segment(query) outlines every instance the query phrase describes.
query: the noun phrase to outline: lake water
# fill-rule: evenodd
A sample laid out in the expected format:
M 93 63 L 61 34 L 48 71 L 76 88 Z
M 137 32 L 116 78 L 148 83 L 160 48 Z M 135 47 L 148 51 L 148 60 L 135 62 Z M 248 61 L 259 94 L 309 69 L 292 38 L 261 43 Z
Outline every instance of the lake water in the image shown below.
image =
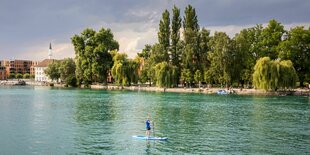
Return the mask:
M 44 87 L 0 87 L 0 154 L 47 154 L 159 154 L 283 154 L 310 154 L 310 98 L 293 96 L 279 97 L 249 96 L 190 94 L 144 92 L 122 91 L 113 91 L 78 89 L 60 89 Z M 133 139 L 132 135 L 145 135 L 145 121 L 148 113 L 150 113 L 154 122 L 155 131 L 152 135 L 169 138 L 167 142 L 138 140 Z

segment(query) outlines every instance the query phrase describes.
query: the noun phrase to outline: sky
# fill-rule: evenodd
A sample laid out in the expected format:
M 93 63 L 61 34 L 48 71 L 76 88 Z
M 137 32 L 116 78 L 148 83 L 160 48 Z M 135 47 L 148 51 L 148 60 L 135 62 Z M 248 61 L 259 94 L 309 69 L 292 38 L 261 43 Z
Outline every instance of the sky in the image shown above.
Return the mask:
M 200 27 L 204 27 L 210 30 L 212 35 L 215 31 L 221 31 L 225 32 L 232 37 L 242 29 L 251 27 L 257 24 L 262 24 L 266 26 L 269 20 L 274 19 L 283 24 L 287 30 L 296 26 L 310 26 L 310 0 L 205 0 L 0 0 L 0 60 L 7 59 L 18 59 L 35 60 L 39 61 L 48 58 L 48 52 L 49 44 L 52 43 L 53 53 L 53 58 L 60 59 L 70 57 L 74 57 L 74 49 L 71 43 L 71 36 L 78 34 L 86 28 L 92 28 L 98 30 L 103 27 L 111 29 L 115 39 L 120 43 L 120 52 L 124 52 L 133 57 L 142 50 L 145 44 L 154 44 L 157 40 L 157 34 L 159 22 L 162 12 L 166 9 L 171 12 L 171 10 L 174 5 L 181 9 L 182 18 L 185 7 L 189 4 L 193 6 L 196 10 Z

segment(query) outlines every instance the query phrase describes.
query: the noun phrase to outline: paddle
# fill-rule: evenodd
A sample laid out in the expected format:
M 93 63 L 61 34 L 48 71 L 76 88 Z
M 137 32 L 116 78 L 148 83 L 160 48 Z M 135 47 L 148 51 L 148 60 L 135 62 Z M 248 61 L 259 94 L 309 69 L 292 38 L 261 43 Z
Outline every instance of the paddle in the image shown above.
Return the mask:
M 152 122 L 153 126 L 152 124 L 153 128 L 153 137 L 155 137 L 155 129 L 154 122 Z

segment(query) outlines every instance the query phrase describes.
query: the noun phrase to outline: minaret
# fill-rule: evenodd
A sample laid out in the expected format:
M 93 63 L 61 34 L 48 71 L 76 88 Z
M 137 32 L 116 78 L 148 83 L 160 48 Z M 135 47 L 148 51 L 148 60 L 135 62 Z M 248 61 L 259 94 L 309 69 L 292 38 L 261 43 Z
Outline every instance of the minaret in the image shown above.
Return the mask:
M 52 55 L 52 48 L 51 43 L 50 43 L 48 55 L 49 59 L 51 59 Z

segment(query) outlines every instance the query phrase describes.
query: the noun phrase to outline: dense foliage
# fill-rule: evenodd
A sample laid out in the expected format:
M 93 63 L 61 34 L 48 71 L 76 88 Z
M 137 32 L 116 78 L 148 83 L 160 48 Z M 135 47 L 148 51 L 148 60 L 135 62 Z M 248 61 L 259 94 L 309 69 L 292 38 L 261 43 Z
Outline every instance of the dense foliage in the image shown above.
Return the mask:
M 77 83 L 75 72 L 76 70 L 76 66 L 74 60 L 71 58 L 67 58 L 65 59 L 56 61 L 55 59 L 52 63 L 51 62 L 48 66 L 46 70 L 45 68 L 45 73 L 51 80 L 62 81 L 64 82 L 66 86 L 71 86 L 75 87 Z
M 109 51 L 114 50 L 119 48 L 119 44 L 114 38 L 113 34 L 110 29 L 106 29 L 102 28 L 97 33 L 95 30 L 86 28 L 80 35 L 75 35 L 72 37 L 72 41 L 75 51 L 76 70 L 77 84 L 79 85 L 83 84 L 87 87 L 93 82 L 102 82 L 106 83 L 107 76 L 113 64 L 112 57 Z
M 215 32 L 213 36 L 210 35 L 210 31 L 203 27 L 199 27 L 198 17 L 195 9 L 190 4 L 185 8 L 183 19 L 180 15 L 180 9 L 174 6 L 171 13 L 167 10 L 164 11 L 159 22 L 158 42 L 152 45 L 147 44 L 143 50 L 139 53 L 135 59 L 129 59 L 127 55 L 117 51 L 119 46 L 117 42 L 113 39 L 113 35 L 110 29 L 102 29 L 97 32 L 92 29 L 86 29 L 79 35 L 75 35 L 72 39 L 76 54 L 75 61 L 76 67 L 75 71 L 78 85 L 84 84 L 86 86 L 94 82 L 105 82 L 110 72 L 115 82 L 120 85 L 129 85 L 139 83 L 146 83 L 150 85 L 154 84 L 159 87 L 179 87 L 181 83 L 183 86 L 190 87 L 196 86 L 200 87 L 201 83 L 214 85 L 229 86 L 253 86 L 268 90 L 285 89 L 294 88 L 298 79 L 301 85 L 310 80 L 310 28 L 299 27 L 293 28 L 289 31 L 284 30 L 284 26 L 279 22 L 273 19 L 269 21 L 268 25 L 264 27 L 260 24 L 253 27 L 243 29 L 231 39 L 225 32 Z
M 44 72 L 52 81 L 56 80 L 57 81 L 60 77 L 60 72 L 59 70 L 60 66 L 60 62 L 56 60 L 52 61 L 52 63 L 48 64 L 47 68 L 44 71 Z
M 122 86 L 125 85 L 130 85 L 133 83 L 137 83 L 138 81 L 138 77 L 139 61 L 137 60 L 133 60 L 126 58 L 128 57 L 127 54 L 123 53 L 115 53 L 114 58 L 113 56 L 114 64 L 111 70 L 113 76 L 117 84 Z
M 153 45 L 146 45 L 146 47 L 138 56 L 142 57 L 144 61 L 140 81 L 143 83 L 147 82 L 154 83 L 160 87 L 168 87 L 177 86 L 181 83 L 188 87 L 198 83 L 199 88 L 202 82 L 224 86 L 251 86 L 255 80 L 256 88 L 271 89 L 283 89 L 295 87 L 296 78 L 294 73 L 295 67 L 302 86 L 304 81 L 309 81 L 310 63 L 309 45 L 310 27 L 307 31 L 304 27 L 295 27 L 289 31 L 284 30 L 284 26 L 276 20 L 271 19 L 265 29 L 261 24 L 248 28 L 242 30 L 231 39 L 225 32 L 215 32 L 214 36 L 210 36 L 210 31 L 205 28 L 200 28 L 197 15 L 195 10 L 190 4 L 185 8 L 183 22 L 180 16 L 180 9 L 174 6 L 172 10 L 172 16 L 171 25 L 169 22 L 169 13 L 166 9 L 162 15 L 159 25 L 158 40 L 159 42 Z M 254 68 L 259 66 L 257 60 L 263 57 L 269 57 L 271 64 L 276 64 L 279 69 L 275 70 L 276 67 L 269 66 L 270 70 L 270 79 L 264 87 L 256 84 L 262 81 L 257 79 L 257 70 L 254 75 Z M 181 37 L 181 22 L 183 25 L 183 37 Z M 282 59 L 291 61 L 280 61 Z M 168 28 L 170 24 L 172 28 Z M 168 48 L 170 52 L 166 52 Z M 168 37 L 170 33 L 170 40 Z
M 287 89 L 293 88 L 296 86 L 297 76 L 296 72 L 291 61 L 289 60 L 280 61 L 278 60 L 272 60 L 268 57 L 263 57 L 258 60 L 254 68 L 253 81 L 253 83 L 255 87 L 267 90 L 273 89 L 271 90 L 277 90 L 278 88 Z

